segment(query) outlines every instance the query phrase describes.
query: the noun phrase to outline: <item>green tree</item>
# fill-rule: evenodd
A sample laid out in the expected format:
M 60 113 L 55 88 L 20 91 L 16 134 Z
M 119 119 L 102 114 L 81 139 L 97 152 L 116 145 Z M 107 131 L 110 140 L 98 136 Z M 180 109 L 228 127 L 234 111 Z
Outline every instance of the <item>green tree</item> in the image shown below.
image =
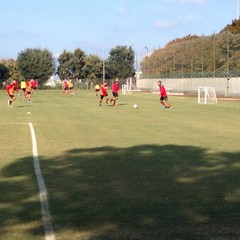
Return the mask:
M 34 49 L 27 48 L 27 49 L 18 54 L 17 61 L 20 72 L 25 79 L 38 79 L 39 83 L 41 84 L 48 80 L 54 73 L 55 71 L 55 61 L 52 54 L 49 50 L 45 49 L 34 48 Z
M 8 79 L 10 75 L 9 72 L 9 70 L 4 64 L 0 63 L 0 86 L 2 86 L 2 83 Z
M 71 78 L 73 70 L 72 71 L 73 59 L 73 53 L 68 51 L 64 50 L 64 52 L 60 54 L 60 55 L 57 60 L 59 64 L 57 69 L 57 73 L 60 79 Z
M 102 78 L 103 70 L 103 64 L 101 59 L 96 55 L 90 55 L 86 57 L 86 61 L 84 67 L 82 69 L 82 74 L 83 78 L 88 79 L 94 80 L 98 80 L 98 79 Z
M 71 79 L 80 79 L 82 75 L 82 69 L 85 63 L 85 54 L 80 48 L 76 48 L 74 52 L 72 52 L 64 50 L 64 52 L 58 57 L 58 61 L 59 65 L 58 64 L 57 74 L 59 75 L 60 79 L 68 78 Z
M 73 78 L 78 80 L 79 79 L 82 77 L 82 70 L 85 64 L 86 59 L 85 61 L 86 56 L 84 51 L 83 51 L 79 48 L 78 48 L 74 50 L 73 57 Z
M 8 72 L 8 76 L 6 80 L 9 81 L 12 79 L 17 79 L 15 80 L 21 81 L 23 78 L 19 71 L 17 61 L 14 59 L 4 59 L 0 61 L 0 63 L 7 67 L 9 74 Z
M 111 78 L 115 78 L 116 76 L 120 78 L 125 78 L 132 77 L 135 75 L 134 62 L 134 57 L 135 59 L 134 52 L 132 48 L 133 47 L 122 46 L 118 46 L 110 50 L 109 56 L 110 55 L 107 60 L 107 64 L 106 70 L 107 68 L 107 73 L 106 75 Z

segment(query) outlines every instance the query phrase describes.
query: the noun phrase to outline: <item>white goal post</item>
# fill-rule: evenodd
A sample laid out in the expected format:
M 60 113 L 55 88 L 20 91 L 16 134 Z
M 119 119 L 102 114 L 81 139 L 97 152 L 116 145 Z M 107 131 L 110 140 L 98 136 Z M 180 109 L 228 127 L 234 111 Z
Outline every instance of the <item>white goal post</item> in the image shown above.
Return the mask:
M 132 94 L 132 92 L 135 92 L 140 91 L 142 90 L 138 90 L 137 84 L 137 80 L 136 77 L 131 77 L 127 78 L 125 83 L 122 86 L 122 94 Z
M 123 84 L 122 87 L 122 94 L 127 95 L 127 94 L 131 94 L 131 90 L 128 84 Z
M 215 89 L 213 87 L 199 86 L 198 89 L 198 103 L 201 104 L 216 104 L 218 101 L 216 95 Z

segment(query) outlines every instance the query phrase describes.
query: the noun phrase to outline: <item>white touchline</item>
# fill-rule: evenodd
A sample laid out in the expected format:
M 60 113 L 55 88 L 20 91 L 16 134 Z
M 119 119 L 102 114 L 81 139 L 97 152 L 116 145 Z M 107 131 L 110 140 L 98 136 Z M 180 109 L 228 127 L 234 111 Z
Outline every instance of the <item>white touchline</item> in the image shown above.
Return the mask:
M 47 195 L 47 191 L 44 180 L 42 175 L 38 157 L 37 144 L 35 133 L 32 123 L 28 123 L 28 124 L 30 128 L 32 140 L 32 149 L 34 165 L 34 168 L 38 184 L 40 197 L 41 209 L 43 224 L 44 226 L 45 240 L 55 240 L 55 237 L 54 232 L 52 227 L 51 216 L 49 208 L 48 198 Z

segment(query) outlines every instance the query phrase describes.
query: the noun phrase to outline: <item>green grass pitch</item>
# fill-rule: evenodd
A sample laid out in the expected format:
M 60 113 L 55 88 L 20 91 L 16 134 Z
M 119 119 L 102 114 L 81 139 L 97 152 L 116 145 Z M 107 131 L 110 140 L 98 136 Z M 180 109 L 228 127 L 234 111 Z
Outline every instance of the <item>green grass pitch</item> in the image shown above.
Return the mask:
M 28 123 L 32 123 L 35 130 L 42 173 L 46 184 L 54 232 L 57 239 L 70 240 L 158 240 L 163 239 L 200 240 L 240 239 L 239 217 L 240 209 L 240 101 L 220 101 L 215 105 L 199 105 L 196 98 L 178 97 L 169 96 L 169 100 L 174 106 L 173 110 L 161 108 L 158 95 L 146 93 L 134 93 L 130 95 L 120 95 L 117 108 L 105 104 L 99 105 L 99 99 L 92 91 L 78 91 L 76 96 L 62 96 L 60 91 L 40 91 L 40 95 L 34 94 L 31 104 L 25 103 L 20 95 L 11 109 L 7 107 L 8 96 L 1 90 L 0 95 L 0 144 L 1 148 L 0 167 L 0 240 L 21 240 L 44 239 L 44 235 L 37 183 L 33 165 L 31 136 Z M 133 104 L 138 104 L 138 109 L 133 109 Z

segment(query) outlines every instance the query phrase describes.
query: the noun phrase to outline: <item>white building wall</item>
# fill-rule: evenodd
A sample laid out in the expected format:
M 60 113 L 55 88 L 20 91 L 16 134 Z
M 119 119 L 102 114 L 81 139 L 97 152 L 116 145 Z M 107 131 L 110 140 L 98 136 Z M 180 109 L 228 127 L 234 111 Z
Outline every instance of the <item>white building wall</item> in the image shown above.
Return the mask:
M 137 79 L 137 87 L 138 89 L 149 90 L 154 90 L 158 89 L 157 82 L 160 80 L 162 81 L 166 89 L 171 93 L 171 92 L 176 93 L 180 92 L 187 93 L 197 93 L 198 86 L 201 86 L 214 87 L 215 91 L 218 96 L 240 96 L 240 78 L 236 77 L 234 78 L 228 78 L 230 79 L 224 78 L 186 78 L 166 79 Z

